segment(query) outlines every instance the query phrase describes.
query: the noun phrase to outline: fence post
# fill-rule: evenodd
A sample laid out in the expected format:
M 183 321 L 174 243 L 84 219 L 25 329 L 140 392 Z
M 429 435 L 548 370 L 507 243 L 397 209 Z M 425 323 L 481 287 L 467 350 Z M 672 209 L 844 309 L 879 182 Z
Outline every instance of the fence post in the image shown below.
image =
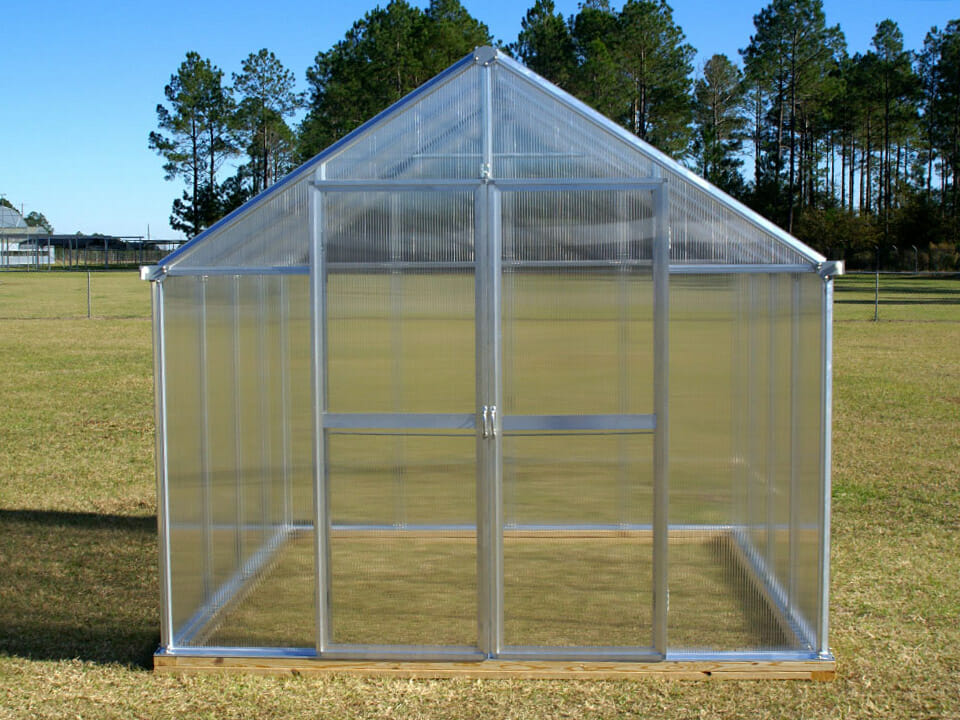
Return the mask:
M 91 317 L 91 274 L 89 270 L 87 272 L 87 318 L 90 319 Z
M 876 257 L 875 276 L 875 305 L 874 322 L 878 322 L 879 304 L 879 286 L 880 268 L 879 270 L 880 262 L 880 250 L 879 246 L 875 246 Z
M 880 274 L 878 268 L 875 273 L 875 311 L 873 320 L 878 322 L 879 298 L 879 280 Z

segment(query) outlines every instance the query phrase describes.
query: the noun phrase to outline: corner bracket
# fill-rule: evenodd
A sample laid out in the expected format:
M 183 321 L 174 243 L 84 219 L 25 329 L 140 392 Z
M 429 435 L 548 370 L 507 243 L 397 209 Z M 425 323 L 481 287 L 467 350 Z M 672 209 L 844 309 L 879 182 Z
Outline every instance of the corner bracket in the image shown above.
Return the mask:
M 817 269 L 817 273 L 824 279 L 843 275 L 845 271 L 845 266 L 844 261 L 840 260 L 835 261 L 825 261 L 818 264 Z
M 140 267 L 140 279 L 146 281 L 161 281 L 167 272 L 167 266 L 163 265 L 147 265 Z

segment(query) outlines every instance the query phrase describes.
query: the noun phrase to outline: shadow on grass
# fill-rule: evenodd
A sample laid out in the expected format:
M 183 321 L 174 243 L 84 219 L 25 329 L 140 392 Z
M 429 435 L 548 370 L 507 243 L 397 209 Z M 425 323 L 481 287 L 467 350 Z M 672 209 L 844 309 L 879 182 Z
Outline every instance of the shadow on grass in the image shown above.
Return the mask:
M 78 659 L 88 661 L 152 667 L 152 655 L 159 642 L 159 593 L 157 579 L 156 518 L 29 510 L 0 510 L 0 653 L 38 660 Z

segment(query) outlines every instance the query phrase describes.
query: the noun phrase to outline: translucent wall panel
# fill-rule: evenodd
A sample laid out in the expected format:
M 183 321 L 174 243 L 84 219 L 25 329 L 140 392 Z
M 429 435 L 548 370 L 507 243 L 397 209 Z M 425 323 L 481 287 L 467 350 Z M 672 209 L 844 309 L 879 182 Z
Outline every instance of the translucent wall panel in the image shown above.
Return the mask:
M 312 497 L 308 468 L 310 454 L 302 439 L 295 443 L 291 428 L 294 424 L 310 435 L 310 399 L 294 405 L 291 387 L 309 387 L 309 344 L 291 333 L 291 318 L 299 318 L 298 330 L 309 329 L 304 309 L 290 310 L 289 298 L 304 299 L 307 279 L 272 276 L 169 277 L 164 281 L 165 341 L 169 509 L 171 532 L 171 577 L 175 644 L 188 646 L 313 645 L 313 544 L 298 543 L 296 538 L 312 531 L 311 513 L 302 509 L 294 526 L 294 501 Z M 263 593 L 264 584 L 275 588 Z
M 420 95 L 416 101 L 399 108 L 326 162 L 326 179 L 478 178 L 481 170 L 481 67 L 470 64 L 464 71 Z
M 477 642 L 476 437 L 468 430 L 419 430 L 411 413 L 473 413 L 476 402 L 475 340 L 474 192 L 428 193 L 330 193 L 323 198 L 326 285 L 327 411 L 334 413 L 380 413 L 387 425 L 353 432 L 328 431 L 326 438 L 331 523 L 330 552 L 331 625 L 334 644 L 475 646 Z
M 823 375 L 822 354 L 824 289 L 822 280 L 814 275 L 801 278 L 799 293 L 799 337 L 798 378 L 802 391 L 798 397 L 798 404 L 796 438 L 799 450 L 795 469 L 797 494 L 794 500 L 794 519 L 796 526 L 796 554 L 793 585 L 793 600 L 800 614 L 813 629 L 817 628 L 821 610 L 820 601 L 823 584 L 829 580 L 820 575 L 822 519 L 824 501 L 822 490 L 822 409 Z
M 325 238 L 328 262 L 327 290 L 328 409 L 337 412 L 473 412 L 475 403 L 475 298 L 473 254 L 473 193 L 354 193 L 330 194 L 325 200 Z
M 604 192 L 504 193 L 502 243 L 503 283 L 502 307 L 504 406 L 505 414 L 556 414 L 649 413 L 653 411 L 652 280 L 650 260 L 652 227 L 649 193 Z
M 334 643 L 355 644 L 475 645 L 477 640 L 477 593 L 475 440 L 472 434 L 453 436 L 330 433 L 328 441 L 328 470 L 332 530 L 330 542 L 331 568 L 331 618 Z
M 203 502 L 203 421 L 201 409 L 201 363 L 202 319 L 200 308 L 202 287 L 200 278 L 173 278 L 163 286 L 164 333 L 166 349 L 164 373 L 166 409 L 167 480 L 170 564 L 171 568 L 170 589 L 174 635 L 186 626 L 210 593 L 207 560 L 203 552 L 205 541 Z
M 508 434 L 504 439 L 504 642 L 511 646 L 651 646 L 652 582 L 652 437 L 648 435 L 581 435 Z
M 657 164 L 605 128 L 575 112 L 557 96 L 556 89 L 546 90 L 508 67 L 496 64 L 493 68 L 493 176 L 507 178 L 583 178 L 622 177 L 645 178 L 659 175 Z
M 737 277 L 730 275 L 677 275 L 670 278 L 670 400 L 670 522 L 674 524 L 728 525 L 731 521 L 734 486 L 732 379 L 735 359 L 737 296 Z
M 189 245 L 170 263 L 171 267 L 189 268 L 204 267 L 268 268 L 277 267 L 304 266 L 309 263 L 309 196 L 312 173 L 305 173 L 302 178 L 261 198 L 229 223 L 204 234 L 198 242 Z
M 742 370 L 738 364 L 749 360 L 741 344 L 748 341 L 738 313 L 749 298 L 740 298 L 741 279 L 734 275 L 680 275 L 670 278 L 670 519 L 668 643 L 673 650 L 752 650 L 784 646 L 784 634 L 748 567 L 748 561 L 735 539 L 738 528 L 746 526 L 747 499 L 753 497 L 744 483 L 749 483 L 738 448 L 739 413 L 748 406 L 740 402 L 755 366 Z
M 242 563 L 240 536 L 242 521 L 241 511 L 242 505 L 238 489 L 238 440 L 236 423 L 231 421 L 237 417 L 235 333 L 234 280 L 231 276 L 206 277 L 202 283 L 203 303 L 201 310 L 204 324 L 205 361 L 205 389 L 206 427 L 209 486 L 203 503 L 209 510 L 205 521 L 211 524 L 208 549 L 213 558 L 213 580 L 215 588 L 223 585 L 236 573 Z
M 232 366 L 236 368 L 232 390 L 237 413 L 227 415 L 228 401 L 211 411 L 211 423 L 221 426 L 224 445 L 233 434 L 232 448 L 238 460 L 231 490 L 237 513 L 234 542 L 239 562 L 235 573 L 221 586 L 224 602 L 196 641 L 206 646 L 313 646 L 315 636 L 313 603 L 315 579 L 312 534 L 311 430 L 309 330 L 306 276 L 235 276 L 207 281 L 222 285 L 234 304 L 229 323 L 234 341 L 221 355 L 209 357 L 215 373 Z M 295 395 L 307 397 L 296 402 Z
M 649 414 L 653 409 L 653 356 L 650 192 L 589 191 L 556 193 L 524 192 L 502 194 L 502 358 L 505 424 L 514 416 L 570 416 Z M 504 572 L 504 643 L 514 646 L 614 646 L 647 647 L 652 644 L 652 436 L 617 429 L 613 420 L 591 432 L 506 432 L 503 442 Z

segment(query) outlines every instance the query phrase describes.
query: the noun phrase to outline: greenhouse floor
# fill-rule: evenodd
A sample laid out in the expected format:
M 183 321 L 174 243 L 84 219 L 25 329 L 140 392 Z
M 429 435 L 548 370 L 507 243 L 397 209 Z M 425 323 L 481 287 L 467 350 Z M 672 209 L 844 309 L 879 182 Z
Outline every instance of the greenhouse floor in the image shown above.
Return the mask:
M 418 676 L 495 675 L 626 677 L 653 673 L 681 676 L 827 678 L 833 675 L 832 660 L 748 662 L 508 662 L 384 662 L 322 661 L 308 657 L 266 658 L 258 652 L 248 657 L 217 656 L 225 648 L 313 648 L 315 640 L 314 538 L 311 530 L 291 533 L 261 570 L 228 599 L 191 640 L 189 654 L 161 653 L 156 656 L 156 670 L 177 672 L 209 669 L 284 672 L 357 671 Z M 638 647 L 652 644 L 652 537 L 649 531 L 507 530 L 504 536 L 504 645 L 508 647 Z M 477 545 L 473 532 L 452 530 L 371 530 L 340 529 L 330 537 L 332 642 L 338 646 L 401 645 L 436 646 L 477 646 Z M 726 532 L 678 531 L 669 537 L 669 645 L 683 654 L 803 650 L 787 618 L 777 612 L 735 540 Z

